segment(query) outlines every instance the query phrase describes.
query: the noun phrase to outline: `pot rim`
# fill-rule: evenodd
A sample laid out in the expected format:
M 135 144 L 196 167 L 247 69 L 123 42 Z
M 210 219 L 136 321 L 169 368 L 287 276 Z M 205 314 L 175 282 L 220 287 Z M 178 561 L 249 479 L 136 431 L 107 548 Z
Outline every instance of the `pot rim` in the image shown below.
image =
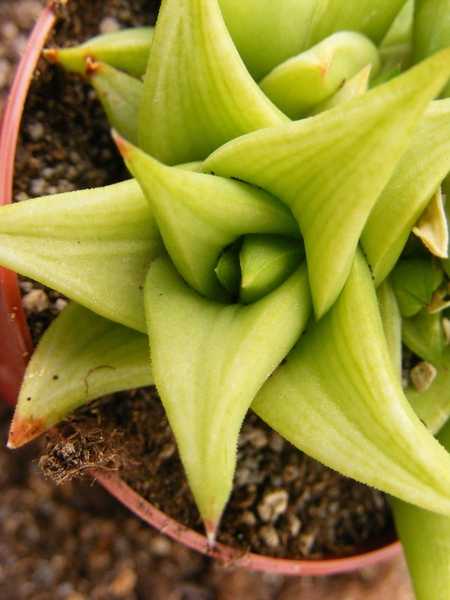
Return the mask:
M 153 506 L 116 475 L 92 471 L 92 475 L 106 490 L 143 521 L 174 540 L 188 547 L 212 558 L 227 567 L 236 567 L 285 575 L 329 575 L 349 572 L 388 560 L 401 553 L 402 549 L 400 541 L 392 542 L 378 549 L 343 558 L 330 558 L 318 560 L 277 558 L 243 551 L 218 542 L 211 548 L 205 536 L 186 527 Z M 31 32 L 24 52 L 17 68 L 2 119 L 0 133 L 0 164 L 5 175 L 0 181 L 0 205 L 11 203 L 14 160 L 21 118 L 31 80 L 46 39 L 57 18 L 55 8 L 59 5 L 65 4 L 68 0 L 48 0 Z M 34 349 L 21 305 L 17 274 L 0 266 L 0 293 L 3 292 L 7 305 L 15 342 L 23 361 L 20 371 L 22 377 L 28 358 Z M 15 404 L 14 399 L 5 398 L 10 404 Z M 0 321 L 3 316 L 0 302 Z

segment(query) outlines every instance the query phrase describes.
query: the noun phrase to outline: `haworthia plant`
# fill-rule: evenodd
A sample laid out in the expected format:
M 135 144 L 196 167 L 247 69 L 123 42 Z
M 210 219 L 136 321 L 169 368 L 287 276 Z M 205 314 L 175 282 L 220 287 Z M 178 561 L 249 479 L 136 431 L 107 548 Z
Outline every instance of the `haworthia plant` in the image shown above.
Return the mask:
M 419 600 L 444 600 L 446 591 L 445 553 L 437 555 L 437 546 L 448 549 L 447 523 L 450 512 L 450 456 L 432 436 L 450 417 L 449 356 L 449 283 L 448 234 L 442 199 L 450 190 L 450 103 L 436 98 L 447 93 L 450 68 L 448 1 L 408 0 L 246 0 L 163 0 L 155 30 L 132 30 L 98 38 L 75 49 L 50 50 L 46 56 L 91 80 L 114 130 L 115 139 L 135 180 L 96 190 L 58 195 L 0 208 L 0 263 L 62 291 L 77 302 L 60 315 L 45 335 L 28 369 L 11 434 L 10 445 L 19 445 L 85 401 L 109 391 L 151 383 L 153 375 L 177 439 L 182 460 L 211 544 L 231 490 L 240 424 L 249 406 L 295 445 L 337 470 L 392 494 L 400 532 Z M 417 550 L 416 524 L 421 523 L 440 574 L 419 573 L 423 552 Z M 401 340 L 414 354 L 405 394 L 400 385 Z M 426 382 L 417 389 L 416 367 L 425 373 Z

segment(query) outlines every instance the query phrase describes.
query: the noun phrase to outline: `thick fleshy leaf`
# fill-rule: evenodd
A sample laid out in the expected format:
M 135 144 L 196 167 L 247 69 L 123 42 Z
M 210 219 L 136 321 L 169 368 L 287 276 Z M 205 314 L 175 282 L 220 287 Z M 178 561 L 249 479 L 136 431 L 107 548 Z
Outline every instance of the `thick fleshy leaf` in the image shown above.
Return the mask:
M 245 235 L 239 257 L 241 268 L 241 284 L 239 296 L 239 301 L 245 304 L 255 302 L 275 289 L 291 275 L 305 258 L 303 243 L 297 239 L 281 236 L 257 234 Z
M 411 383 L 405 390 L 405 394 L 412 407 L 421 420 L 433 434 L 436 434 L 443 426 L 450 416 L 450 347 L 446 346 L 442 360 L 442 364 L 438 369 L 437 375 L 429 388 L 423 391 L 418 391 Z
M 399 305 L 400 312 L 403 317 L 411 317 L 418 313 L 422 308 L 430 303 L 434 292 L 443 282 L 443 271 L 439 263 L 434 261 L 420 258 L 410 258 L 410 259 L 399 261 L 391 273 L 390 280 L 397 298 Z
M 179 276 L 169 258 L 161 257 L 152 263 L 145 284 L 145 299 L 155 381 L 177 441 L 190 486 L 211 540 L 231 491 L 236 458 L 237 438 L 242 421 L 252 400 L 264 381 L 284 357 L 299 337 L 310 314 L 311 302 L 305 264 L 276 290 L 258 302 L 248 306 L 219 304 L 201 297 L 189 288 Z
M 413 56 L 415 63 L 427 57 L 450 45 L 450 0 L 415 0 L 414 9 L 413 38 Z M 450 83 L 446 87 L 443 91 L 442 95 L 447 97 L 450 93 Z
M 401 541 L 414 589 L 416 600 L 447 600 L 450 596 L 450 518 L 427 511 L 393 498 L 391 504 L 397 532 Z M 450 421 L 439 434 L 438 439 L 443 446 L 450 452 Z
M 358 31 L 373 40 L 376 44 L 380 43 L 386 34 L 400 10 L 405 5 L 405 0 L 351 0 L 346 2 L 344 7 L 341 0 L 323 0 L 318 6 L 310 27 L 308 47 L 315 44 L 337 31 L 346 30 Z
M 143 82 L 104 63 L 93 63 L 88 59 L 86 72 L 90 82 L 94 88 L 106 114 L 111 127 L 117 130 L 121 135 L 132 143 L 137 144 L 138 138 L 138 118 L 143 86 Z
M 163 243 L 150 209 L 137 181 L 131 180 L 102 188 L 67 193 L 29 200 L 0 208 L 0 263 L 8 268 L 39 281 L 67 295 L 100 315 L 141 331 L 146 331 L 142 292 L 146 272 L 153 257 L 163 251 Z
M 139 119 L 139 145 L 147 152 L 164 163 L 172 165 L 205 158 L 214 150 L 227 141 L 248 132 L 286 122 L 288 118 L 273 105 L 260 90 L 247 71 L 228 33 L 216 0 L 164 0 L 160 9 L 146 75 Z
M 379 55 L 376 47 L 368 38 L 355 32 L 342 31 L 332 35 L 306 51 L 286 61 L 279 65 L 260 81 L 259 85 L 268 98 L 281 110 L 292 119 L 298 119 L 307 115 L 312 107 L 328 98 L 338 90 L 344 82 L 358 73 L 361 69 L 370 64 L 372 65 L 372 77 L 378 73 L 379 65 Z
M 241 280 L 241 269 L 239 259 L 239 254 L 242 243 L 242 239 L 240 239 L 225 249 L 219 258 L 215 271 L 216 274 L 220 282 L 229 293 L 231 298 L 237 302 Z
M 432 195 L 450 169 L 450 100 L 442 100 L 431 103 L 417 129 L 413 134 L 407 147 L 388 183 L 378 199 L 368 219 L 361 236 L 361 242 L 372 269 L 376 285 L 380 284 L 396 263 L 412 229 L 427 205 Z
M 392 286 L 389 280 L 385 280 L 376 290 L 382 324 L 393 368 L 397 371 L 399 381 L 401 380 L 402 362 L 402 357 L 401 316 L 397 300 Z
M 340 296 L 332 308 L 316 325 L 309 328 L 286 359 L 261 389 L 252 405 L 253 409 L 284 437 L 311 456 L 346 475 L 428 509 L 450 515 L 450 457 L 426 429 L 412 410 L 402 391 L 397 374 L 392 366 L 378 310 L 377 300 L 369 268 L 362 255 L 358 251 L 349 277 Z
M 44 56 L 53 63 L 61 65 L 67 70 L 76 72 L 81 75 L 85 75 L 85 62 L 88 57 L 92 61 L 104 62 L 111 66 L 125 71 L 138 78 L 145 74 L 153 36 L 154 27 L 135 27 L 93 37 L 82 44 L 71 48 L 44 50 Z
M 331 307 L 342 289 L 349 272 L 360 235 L 369 214 L 390 176 L 425 108 L 445 82 L 450 72 L 450 50 L 439 54 L 398 77 L 334 109 L 308 119 L 252 133 L 230 142 L 215 152 L 204 162 L 203 170 L 225 176 L 233 176 L 258 185 L 281 199 L 292 209 L 304 238 L 315 313 L 318 318 Z
M 298 226 L 290 211 L 281 201 L 264 191 L 244 183 L 204 174 L 191 172 L 164 165 L 116 135 L 116 141 L 129 169 L 137 179 L 151 207 L 168 252 L 181 275 L 197 292 L 222 302 L 229 298 L 216 276 L 215 269 L 222 251 L 244 233 L 279 233 L 299 236 Z
M 419 357 L 437 367 L 441 366 L 442 362 L 445 341 L 444 340 L 444 334 L 441 322 L 441 316 L 439 313 L 429 314 L 424 307 L 423 309 L 412 317 L 402 319 L 402 340 L 406 347 L 407 347 Z
M 8 447 L 19 447 L 58 422 L 72 411 L 84 404 L 103 395 L 121 390 L 152 385 L 153 379 L 148 346 L 148 336 L 102 317 L 75 303 L 70 303 L 52 323 L 43 336 L 26 370 L 9 436 Z
M 246 0 L 218 0 L 227 27 L 239 53 L 253 78 L 258 81 L 279 64 L 307 48 L 308 33 L 315 11 L 321 0 Z
M 369 87 L 369 77 L 371 69 L 371 65 L 368 65 L 347 81 L 345 81 L 338 91 L 329 98 L 318 104 L 309 112 L 309 116 L 313 116 L 320 113 L 333 108 L 367 92 Z
M 224 19 L 239 52 L 252 76 L 258 81 L 279 64 L 316 44 L 336 32 L 346 30 L 357 31 L 367 36 L 377 44 L 382 40 L 405 0 L 354 0 L 346 3 L 344 8 L 341 0 L 244 0 L 219 0 Z

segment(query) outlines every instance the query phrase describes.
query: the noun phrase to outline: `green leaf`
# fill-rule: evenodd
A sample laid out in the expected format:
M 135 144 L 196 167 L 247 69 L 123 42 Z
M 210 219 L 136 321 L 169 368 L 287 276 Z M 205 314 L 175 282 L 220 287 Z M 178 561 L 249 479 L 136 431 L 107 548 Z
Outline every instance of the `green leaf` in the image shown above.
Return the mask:
M 145 74 L 153 36 L 154 27 L 134 27 L 106 34 L 96 36 L 77 46 L 70 48 L 44 50 L 44 56 L 52 62 L 60 65 L 67 70 L 76 72 L 81 75 L 85 75 L 85 62 L 87 58 L 94 62 L 104 62 L 111 66 L 125 71 L 138 78 Z
M 390 176 L 425 108 L 445 82 L 450 72 L 450 50 L 439 54 L 398 77 L 334 109 L 308 119 L 248 134 L 230 142 L 215 152 L 204 162 L 203 170 L 225 176 L 232 176 L 259 185 L 284 201 L 291 209 L 298 222 L 304 239 L 315 312 L 317 317 L 322 316 L 332 305 L 341 291 L 350 270 L 359 237 L 369 214 Z
M 241 282 L 241 270 L 239 260 L 239 254 L 242 243 L 242 239 L 238 239 L 237 241 L 225 249 L 219 258 L 215 271 L 216 274 L 220 282 L 230 295 L 233 300 L 237 300 Z
M 446 346 L 442 358 L 442 363 L 438 368 L 436 377 L 429 388 L 419 392 L 411 383 L 405 390 L 405 394 L 412 407 L 421 420 L 433 434 L 436 434 L 445 423 L 450 416 L 450 347 Z
M 397 372 L 399 381 L 401 380 L 402 372 L 402 356 L 401 317 L 399 308 L 395 293 L 389 280 L 385 280 L 376 290 L 382 324 L 392 364 L 394 368 Z
M 337 31 L 346 30 L 358 31 L 371 39 L 378 45 L 386 34 L 400 10 L 405 3 L 405 0 L 347 0 L 344 7 L 341 0 L 324 0 L 318 3 L 310 29 L 308 46 L 315 44 Z
M 413 58 L 416 63 L 429 56 L 450 45 L 450 0 L 415 0 L 414 11 L 413 34 Z M 450 95 L 450 84 L 447 84 L 442 93 L 443 97 Z
M 447 600 L 450 596 L 450 518 L 427 511 L 392 497 L 391 503 L 397 532 L 401 541 L 414 589 L 416 600 Z M 438 436 L 438 439 L 450 453 L 450 420 Z
M 412 229 L 450 168 L 450 100 L 442 100 L 431 103 L 417 129 L 413 134 L 405 151 L 385 188 L 378 199 L 368 219 L 361 236 L 361 242 L 372 269 L 376 284 L 381 283 L 396 263 Z
M 203 159 L 214 150 L 227 141 L 248 132 L 289 121 L 264 95 L 250 76 L 238 54 L 226 28 L 216 0 L 165 0 L 161 6 L 146 74 L 139 123 L 139 144 L 142 149 L 164 163 L 172 165 L 189 161 Z
M 58 422 L 75 409 L 96 398 L 116 391 L 154 384 L 149 353 L 148 336 L 104 318 L 75 303 L 70 303 L 52 323 L 44 334 L 27 367 L 10 432 L 9 447 L 19 447 Z
M 0 263 L 8 268 L 41 282 L 61 292 L 102 316 L 141 331 L 146 331 L 142 292 L 146 272 L 152 259 L 163 250 L 163 243 L 149 207 L 136 181 L 132 180 L 102 188 L 66 193 L 29 200 L 0 208 Z
M 424 307 L 411 318 L 404 318 L 402 321 L 402 340 L 406 347 L 407 347 L 419 357 L 437 367 L 441 366 L 442 362 L 444 347 L 444 335 L 441 322 L 442 317 L 439 313 L 429 314 Z
M 372 64 L 372 75 L 376 75 L 379 68 L 379 57 L 377 49 L 369 39 L 362 35 L 355 32 L 342 31 L 332 35 L 308 50 L 286 61 L 279 65 L 260 81 L 260 86 L 263 91 L 276 106 L 292 119 L 298 119 L 305 116 L 314 106 L 328 98 L 340 88 L 344 82 L 355 75 L 368 64 Z
M 117 130 L 121 135 L 132 143 L 137 144 L 138 136 L 138 116 L 142 93 L 143 85 L 140 80 L 119 71 L 103 63 L 96 63 L 88 62 L 88 68 L 87 72 L 90 83 L 94 88 L 106 114 L 111 127 Z
M 254 79 L 258 81 L 279 64 L 306 49 L 309 28 L 317 6 L 321 0 L 218 0 L 227 27 L 235 45 L 247 68 Z
M 397 374 L 392 366 L 378 310 L 377 300 L 369 269 L 362 255 L 358 252 L 348 279 L 340 296 L 330 311 L 304 334 L 292 352 L 261 389 L 251 407 L 286 439 L 311 456 L 346 475 L 430 510 L 450 515 L 450 457 L 426 429 L 412 410 L 401 389 Z
M 152 263 L 146 281 L 145 292 L 147 317 L 155 381 L 177 441 L 190 486 L 211 541 L 231 491 L 236 458 L 237 438 L 242 421 L 252 400 L 264 381 L 297 340 L 309 317 L 311 306 L 308 281 L 304 264 L 279 288 L 258 302 L 248 306 L 219 304 L 201 297 L 189 288 L 179 276 L 168 257 L 161 257 Z
M 244 233 L 280 233 L 299 236 L 297 223 L 285 205 L 277 199 L 266 192 L 241 182 L 166 166 L 115 135 L 116 141 L 129 169 L 138 180 L 151 207 L 167 250 L 181 275 L 197 292 L 219 301 L 227 301 L 229 297 L 216 276 L 215 269 L 222 251 Z
M 397 298 L 401 315 L 404 317 L 411 317 L 418 313 L 422 308 L 430 303 L 434 292 L 443 282 L 443 272 L 442 268 L 438 262 L 433 260 L 418 258 L 410 258 L 398 262 L 391 273 L 390 280 Z
M 240 261 L 242 277 L 239 298 L 240 302 L 247 304 L 257 301 L 275 289 L 291 275 L 305 258 L 303 244 L 297 239 L 279 235 L 250 234 L 245 236 L 240 254 Z
M 329 98 L 318 104 L 309 112 L 309 116 L 313 116 L 322 112 L 329 110 L 354 98 L 367 92 L 369 88 L 369 77 L 371 69 L 371 65 L 368 65 L 354 76 L 343 83 L 339 90 L 336 92 Z

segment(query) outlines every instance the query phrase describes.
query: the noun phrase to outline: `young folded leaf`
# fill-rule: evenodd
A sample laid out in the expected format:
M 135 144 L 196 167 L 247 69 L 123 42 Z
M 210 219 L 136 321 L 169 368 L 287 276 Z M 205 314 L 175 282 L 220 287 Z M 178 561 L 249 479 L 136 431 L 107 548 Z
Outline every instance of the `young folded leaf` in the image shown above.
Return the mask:
M 237 438 L 244 417 L 250 404 L 261 385 L 298 339 L 310 315 L 311 303 L 305 263 L 285 283 L 260 301 L 248 306 L 219 304 L 201 297 L 187 286 L 178 274 L 168 257 L 161 257 L 152 263 L 145 283 L 145 300 L 153 368 L 156 384 L 177 441 L 182 461 L 209 538 L 212 543 L 222 513 L 231 491 L 236 459 Z
M 333 108 L 367 92 L 369 88 L 369 77 L 371 70 L 371 65 L 367 65 L 358 73 L 347 81 L 345 81 L 338 91 L 329 98 L 318 104 L 308 113 L 308 116 L 312 116 Z
M 430 510 L 450 515 L 450 456 L 425 428 L 411 408 L 402 391 L 397 372 L 393 369 L 383 330 L 370 271 L 362 253 L 358 251 L 348 279 L 340 296 L 330 311 L 304 334 L 283 365 L 279 367 L 261 389 L 251 407 L 285 438 L 311 456 L 346 475 Z
M 258 300 L 277 287 L 292 274 L 305 257 L 303 243 L 297 239 L 278 235 L 249 234 L 244 237 L 241 251 L 239 256 L 242 276 L 239 297 L 241 303 L 248 304 Z
M 217 301 L 227 301 L 229 296 L 218 280 L 215 271 L 219 257 L 225 248 L 245 233 L 277 233 L 300 237 L 298 226 L 290 211 L 281 201 L 264 191 L 241 182 L 166 166 L 116 135 L 115 139 L 129 169 L 138 180 L 151 207 L 168 252 L 181 275 L 197 292 Z
M 368 38 L 355 32 L 342 31 L 332 35 L 308 50 L 280 64 L 258 83 L 262 90 L 275 105 L 292 119 L 298 119 L 305 116 L 317 104 L 328 98 L 338 90 L 346 80 L 353 77 L 363 68 L 370 64 L 372 76 L 376 76 L 379 69 L 379 55 L 376 47 Z
M 85 75 L 85 62 L 87 58 L 95 62 L 103 62 L 118 69 L 123 70 L 138 78 L 145 74 L 153 36 L 154 27 L 134 27 L 106 34 L 96 36 L 77 46 L 70 48 L 44 50 L 44 56 L 53 63 L 63 66 L 66 70 L 76 72 L 81 75 Z
M 89 81 L 95 90 L 112 128 L 116 129 L 121 135 L 132 143 L 137 144 L 138 138 L 138 117 L 143 85 L 140 80 L 115 69 L 105 63 L 93 62 L 89 58 L 86 62 L 86 71 Z
M 214 150 L 227 141 L 248 132 L 290 121 L 265 96 L 248 73 L 228 33 L 216 0 L 164 0 L 161 6 L 146 74 L 139 119 L 139 144 L 142 149 L 164 163 L 172 165 L 205 158 Z
M 21 446 L 64 418 L 70 412 L 88 402 L 105 394 L 121 390 L 154 384 L 148 349 L 148 336 L 104 318 L 73 302 L 72 301 L 52 323 L 43 336 L 27 367 L 11 427 L 8 444 L 12 448 Z
M 396 528 L 401 541 L 414 589 L 416 600 L 448 600 L 450 596 L 450 518 L 427 511 L 392 497 L 391 504 Z M 441 444 L 450 452 L 450 420 L 437 437 Z
M 366 223 L 361 236 L 361 242 L 374 276 L 375 284 L 380 284 L 392 269 L 400 255 L 413 227 L 425 209 L 432 195 L 450 170 L 450 100 L 442 100 L 431 103 L 418 127 L 412 136 L 405 151 L 385 188 L 380 195 Z
M 137 182 L 132 180 L 101 188 L 66 193 L 29 200 L 0 208 L 0 262 L 4 266 L 41 282 L 59 291 L 104 317 L 141 331 L 146 331 L 142 292 L 145 277 L 150 261 L 164 249 L 163 243 L 150 209 Z
M 387 182 L 411 135 L 426 107 L 450 75 L 450 50 L 446 50 L 429 59 L 402 75 L 342 105 L 312 118 L 248 134 L 226 144 L 211 155 L 203 164 L 204 173 L 212 171 L 223 176 L 233 176 L 258 185 L 283 200 L 291 209 L 299 224 L 305 243 L 314 308 L 318 319 L 330 308 L 339 294 L 347 278 L 362 229 L 380 193 Z

